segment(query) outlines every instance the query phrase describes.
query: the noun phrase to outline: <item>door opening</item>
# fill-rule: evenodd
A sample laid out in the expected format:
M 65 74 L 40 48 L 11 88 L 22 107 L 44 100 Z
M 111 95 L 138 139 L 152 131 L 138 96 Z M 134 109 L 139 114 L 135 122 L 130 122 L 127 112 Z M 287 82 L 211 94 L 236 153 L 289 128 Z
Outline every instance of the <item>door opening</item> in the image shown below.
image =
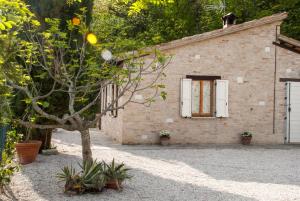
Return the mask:
M 287 105 L 286 109 L 287 115 L 287 123 L 286 127 L 287 132 L 286 137 L 286 143 L 300 143 L 300 82 L 287 82 Z

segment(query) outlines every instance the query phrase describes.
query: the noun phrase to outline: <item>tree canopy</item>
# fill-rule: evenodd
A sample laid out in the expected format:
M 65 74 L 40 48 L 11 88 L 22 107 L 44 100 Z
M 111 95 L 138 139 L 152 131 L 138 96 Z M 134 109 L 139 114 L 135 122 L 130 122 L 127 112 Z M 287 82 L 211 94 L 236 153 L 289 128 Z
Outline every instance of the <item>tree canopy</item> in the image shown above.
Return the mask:
M 289 12 L 289 16 L 282 25 L 282 32 L 286 35 L 300 40 L 300 0 L 103 0 L 95 0 L 94 5 L 94 24 L 93 22 L 94 29 L 100 37 L 102 42 L 112 49 L 117 49 L 122 51 L 127 49 L 157 44 L 188 36 L 197 34 L 217 29 L 222 27 L 221 17 L 226 13 L 233 12 L 238 16 L 238 23 L 240 23 L 285 11 Z
M 0 9 L 2 16 L 0 35 L 1 52 L 0 57 L 0 87 L 6 90 L 10 90 L 9 94 L 13 95 L 13 103 L 10 108 L 14 111 L 11 122 L 30 128 L 48 129 L 61 128 L 72 131 L 80 131 L 82 140 L 82 152 L 84 160 L 92 160 L 90 141 L 89 128 L 94 127 L 101 117 L 107 113 L 124 107 L 128 102 L 133 102 L 132 98 L 136 92 L 146 90 L 149 95 L 142 104 L 151 102 L 161 93 L 161 97 L 166 95 L 159 90 L 164 87 L 158 83 L 159 78 L 163 76 L 163 72 L 168 62 L 166 58 L 158 52 L 154 52 L 150 63 L 145 64 L 142 58 L 137 57 L 136 53 L 116 57 L 99 42 L 97 36 L 90 27 L 88 11 L 83 2 L 78 2 L 71 5 L 77 5 L 79 9 L 67 18 L 59 16 L 51 18 L 42 17 L 38 14 L 34 14 L 22 0 L 1 0 Z M 142 85 L 143 76 L 151 74 L 153 79 Z M 98 110 L 98 103 L 101 97 L 105 97 L 105 104 Z M 115 93 L 108 94 L 108 90 L 114 88 Z M 120 60 L 123 65 L 118 64 Z M 118 100 L 122 97 L 122 101 Z

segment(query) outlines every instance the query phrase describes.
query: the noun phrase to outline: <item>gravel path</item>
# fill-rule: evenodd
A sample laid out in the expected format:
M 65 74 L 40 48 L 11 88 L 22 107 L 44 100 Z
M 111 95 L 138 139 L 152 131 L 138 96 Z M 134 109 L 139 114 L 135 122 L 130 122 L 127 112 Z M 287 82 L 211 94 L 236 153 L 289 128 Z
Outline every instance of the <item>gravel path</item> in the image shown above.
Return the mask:
M 49 201 L 126 201 L 193 201 L 240 200 L 251 201 L 258 200 L 275 201 L 279 200 L 284 201 L 300 201 L 300 147 L 275 147 L 271 148 L 251 147 L 247 148 L 239 146 L 225 147 L 170 147 L 166 148 L 157 146 L 123 146 L 114 144 L 98 132 L 92 130 L 93 152 L 95 159 L 111 161 L 113 157 L 118 161 L 123 161 L 134 170 L 130 171 L 134 177 L 124 185 L 124 190 L 120 192 L 105 190 L 102 194 L 77 196 L 69 197 L 63 193 L 63 183 L 59 183 L 55 176 L 62 166 L 79 163 L 81 154 L 80 138 L 78 133 L 59 130 L 54 134 L 54 142 L 57 146 L 60 154 L 55 156 L 39 156 L 35 163 L 24 166 L 21 171 L 14 177 L 11 185 L 7 190 L 8 196 L 0 196 L 0 200 Z

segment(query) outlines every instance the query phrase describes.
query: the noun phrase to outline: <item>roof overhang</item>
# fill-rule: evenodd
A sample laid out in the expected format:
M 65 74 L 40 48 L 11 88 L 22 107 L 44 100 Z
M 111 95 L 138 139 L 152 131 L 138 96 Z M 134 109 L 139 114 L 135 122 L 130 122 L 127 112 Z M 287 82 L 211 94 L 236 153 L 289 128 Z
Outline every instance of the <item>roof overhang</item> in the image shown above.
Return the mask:
M 294 52 L 298 54 L 300 54 L 300 41 L 287 37 L 283 35 L 278 35 L 277 38 L 278 39 L 274 42 L 272 43 L 275 45 L 288 50 Z

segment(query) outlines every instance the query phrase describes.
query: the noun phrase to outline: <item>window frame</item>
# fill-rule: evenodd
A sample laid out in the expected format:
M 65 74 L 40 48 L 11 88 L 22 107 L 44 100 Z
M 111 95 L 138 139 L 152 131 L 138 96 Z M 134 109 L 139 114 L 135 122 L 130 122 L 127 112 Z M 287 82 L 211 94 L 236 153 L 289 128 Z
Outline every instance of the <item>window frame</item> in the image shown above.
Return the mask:
M 192 80 L 192 82 L 197 81 L 201 82 L 200 83 L 200 95 L 199 102 L 200 100 L 199 107 L 199 113 L 193 113 L 193 110 L 192 113 L 192 118 L 195 117 L 215 117 L 215 106 L 216 96 L 215 89 L 216 91 L 215 85 L 215 81 L 222 78 L 220 77 L 222 76 L 210 76 L 192 75 L 188 75 L 185 77 Z M 210 81 L 210 113 L 205 113 L 201 112 L 202 110 L 203 112 L 203 81 Z
M 194 114 L 192 110 L 192 117 L 213 117 L 214 113 L 214 109 L 213 105 L 215 96 L 214 89 L 214 80 L 192 80 L 192 82 L 200 82 L 200 89 L 199 106 L 199 112 Z M 210 85 L 210 112 L 208 113 L 204 113 L 203 110 L 203 100 L 204 92 L 203 88 L 204 84 L 204 81 L 209 81 Z

